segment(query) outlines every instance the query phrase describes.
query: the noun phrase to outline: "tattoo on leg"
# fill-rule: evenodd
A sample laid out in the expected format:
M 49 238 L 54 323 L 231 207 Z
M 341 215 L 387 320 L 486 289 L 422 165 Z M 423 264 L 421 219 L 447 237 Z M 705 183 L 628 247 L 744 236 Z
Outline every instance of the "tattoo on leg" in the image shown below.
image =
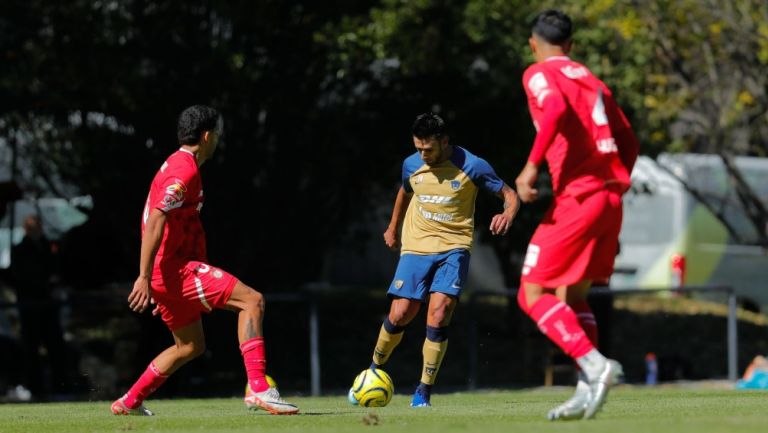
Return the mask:
M 246 324 L 245 335 L 245 340 L 249 340 L 250 339 L 258 336 L 257 331 L 252 319 L 248 319 Z

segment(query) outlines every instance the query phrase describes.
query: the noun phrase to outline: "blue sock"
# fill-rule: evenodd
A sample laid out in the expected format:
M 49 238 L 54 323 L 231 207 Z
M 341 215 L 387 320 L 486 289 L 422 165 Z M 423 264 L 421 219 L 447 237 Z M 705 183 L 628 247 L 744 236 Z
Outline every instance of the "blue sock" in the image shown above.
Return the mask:
M 422 382 L 420 382 L 415 391 L 423 395 L 428 398 L 430 397 L 432 385 L 426 384 Z

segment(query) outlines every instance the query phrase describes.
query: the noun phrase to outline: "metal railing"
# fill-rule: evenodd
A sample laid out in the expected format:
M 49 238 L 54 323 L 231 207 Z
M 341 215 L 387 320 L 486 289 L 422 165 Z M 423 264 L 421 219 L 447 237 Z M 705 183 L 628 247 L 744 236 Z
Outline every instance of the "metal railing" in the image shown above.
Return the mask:
M 726 293 L 728 310 L 726 330 L 727 336 L 727 375 L 729 381 L 737 381 L 738 352 L 737 318 L 736 313 L 737 307 L 735 291 L 732 287 L 724 286 L 684 286 L 677 288 L 643 288 L 611 289 L 607 287 L 595 287 L 590 290 L 590 295 L 603 296 L 611 295 L 616 296 L 623 296 L 641 294 L 668 293 L 678 294 L 685 293 Z M 507 297 L 508 301 L 516 303 L 518 289 L 505 289 L 503 290 L 482 290 L 472 292 L 469 297 L 470 316 L 468 322 L 468 344 L 469 348 L 468 369 L 468 389 L 473 390 L 477 387 L 479 361 L 478 356 L 478 334 L 476 317 L 471 313 L 479 299 L 489 297 Z
M 612 295 L 620 296 L 666 292 L 673 293 L 723 293 L 727 295 L 728 314 L 727 319 L 727 361 L 728 379 L 734 382 L 737 378 L 738 348 L 736 309 L 736 298 L 733 288 L 724 286 L 689 286 L 678 288 L 634 289 L 611 290 L 605 287 L 594 287 L 589 294 L 600 296 Z M 266 292 L 265 297 L 268 303 L 303 303 L 307 305 L 310 384 L 311 395 L 318 396 L 322 394 L 321 371 L 319 310 L 318 301 L 322 294 L 311 290 L 302 292 L 271 294 Z M 479 299 L 490 297 L 507 297 L 508 301 L 516 303 L 517 289 L 506 289 L 502 290 L 483 290 L 470 292 L 468 303 L 468 390 L 477 388 L 478 370 L 478 319 L 473 313 Z M 75 303 L 86 303 L 97 302 L 103 306 L 105 302 L 114 302 L 124 306 L 124 299 L 107 301 L 108 298 L 81 300 Z M 16 308 L 16 303 L 0 302 L 0 309 Z M 71 301 L 63 301 L 62 305 L 71 304 Z

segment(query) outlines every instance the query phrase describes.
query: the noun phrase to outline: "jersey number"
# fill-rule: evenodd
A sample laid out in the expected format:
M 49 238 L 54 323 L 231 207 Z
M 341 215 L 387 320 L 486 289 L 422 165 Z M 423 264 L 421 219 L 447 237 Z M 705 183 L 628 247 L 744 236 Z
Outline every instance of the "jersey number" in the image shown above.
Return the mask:
M 604 126 L 608 125 L 608 119 L 606 114 L 602 88 L 598 87 L 597 97 L 592 112 L 592 119 L 597 126 Z M 613 137 L 598 139 L 596 142 L 598 152 L 605 154 L 608 153 L 613 153 L 618 151 L 615 141 Z

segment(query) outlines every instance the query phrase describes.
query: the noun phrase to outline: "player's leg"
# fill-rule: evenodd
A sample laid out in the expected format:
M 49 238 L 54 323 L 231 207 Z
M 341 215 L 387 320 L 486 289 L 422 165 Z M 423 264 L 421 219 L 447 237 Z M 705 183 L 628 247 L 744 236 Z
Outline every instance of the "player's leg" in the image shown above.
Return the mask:
M 205 351 L 204 333 L 201 320 L 198 319 L 192 323 L 172 331 L 174 344 L 158 355 L 149 365 L 145 371 L 125 395 L 112 404 L 112 413 L 123 415 L 154 415 L 151 411 L 145 408 L 142 404 L 145 399 L 165 382 L 169 375 L 188 362 L 201 354 Z
M 557 298 L 569 305 L 577 316 L 578 321 L 590 342 L 597 348 L 597 326 L 590 307 L 586 301 L 586 297 L 590 286 L 588 280 L 575 285 L 558 287 L 555 293 Z M 578 372 L 576 388 L 572 397 L 548 412 L 548 420 L 570 420 L 583 418 L 590 398 L 590 386 L 586 376 L 576 362 Z
M 376 368 L 387 362 L 394 349 L 402 339 L 404 327 L 413 320 L 422 305 L 426 300 L 434 271 L 435 257 L 430 255 L 403 254 L 398 262 L 394 277 L 387 292 L 388 296 L 391 300 L 390 310 L 381 327 L 372 358 L 372 368 Z
M 298 412 L 298 407 L 283 400 L 280 396 L 276 388 L 270 387 L 266 379 L 266 362 L 262 323 L 265 309 L 265 301 L 262 294 L 237 280 L 224 307 L 238 313 L 238 337 L 248 379 L 248 385 L 244 402 L 249 409 L 263 408 L 273 414 L 294 414 Z
M 434 291 L 430 296 L 430 300 L 428 308 L 426 335 L 422 350 L 423 358 L 423 365 L 421 379 L 412 399 L 411 406 L 416 407 L 430 406 L 431 390 L 435 382 L 443 359 L 447 350 L 448 342 L 448 328 L 454 311 L 458 302 L 457 297 Z
M 423 363 L 421 379 L 414 393 L 411 406 L 416 407 L 430 406 L 431 391 L 434 384 L 448 345 L 448 329 L 454 312 L 457 305 L 462 286 L 466 280 L 469 268 L 470 254 L 467 250 L 457 249 L 437 256 L 437 266 L 430 289 L 430 297 L 427 316 L 426 336 L 423 347 Z
M 421 301 L 405 298 L 394 297 L 391 302 L 390 310 L 381 327 L 379 333 L 373 353 L 371 368 L 379 368 L 386 363 L 394 350 L 401 341 L 404 333 L 405 326 L 409 324 L 418 313 L 421 306 Z
M 589 265 L 584 276 L 595 279 L 608 279 L 612 272 L 615 258 L 618 248 L 618 236 L 620 231 L 622 218 L 622 205 L 620 192 L 607 191 L 596 198 L 595 207 L 601 209 L 599 221 L 592 226 L 601 229 L 600 234 L 596 237 L 595 246 L 589 259 Z M 595 348 L 589 356 L 585 356 L 579 364 L 590 385 L 590 401 L 586 409 L 584 418 L 592 418 L 601 408 L 607 396 L 610 387 L 618 382 L 619 378 L 623 375 L 622 366 L 615 360 L 607 359 Z M 574 306 L 574 310 L 581 313 L 580 319 L 585 330 L 595 346 L 597 346 L 597 324 L 586 299 L 590 284 L 576 287 L 568 288 L 565 295 L 568 302 Z

